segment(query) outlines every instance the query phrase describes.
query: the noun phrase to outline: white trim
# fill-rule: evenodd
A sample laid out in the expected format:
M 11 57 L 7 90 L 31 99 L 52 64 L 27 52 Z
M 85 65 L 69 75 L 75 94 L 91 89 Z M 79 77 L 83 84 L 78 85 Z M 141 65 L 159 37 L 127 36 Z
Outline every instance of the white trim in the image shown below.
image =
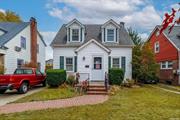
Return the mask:
M 111 19 L 109 20 L 102 25 L 102 28 L 104 28 L 110 23 L 114 24 L 117 28 L 120 28 L 119 24 L 118 24 L 113 20 Z
M 74 56 L 64 56 L 64 67 L 67 72 L 74 72 Z M 73 69 L 72 71 L 67 71 L 66 68 L 66 58 L 72 58 L 72 63 L 73 61 L 72 65 Z
M 77 20 L 78 19 L 73 19 L 73 20 L 69 22 L 66 26 L 67 28 L 71 25 L 76 22 L 78 24 L 83 28 L 84 28 L 84 25 Z
M 88 45 L 93 42 L 94 43 L 105 50 L 106 52 L 110 53 L 112 51 L 110 50 L 102 45 L 103 44 L 98 43 L 96 40 L 92 39 L 90 40 L 75 50 L 75 52 L 81 51 L 80 50 Z

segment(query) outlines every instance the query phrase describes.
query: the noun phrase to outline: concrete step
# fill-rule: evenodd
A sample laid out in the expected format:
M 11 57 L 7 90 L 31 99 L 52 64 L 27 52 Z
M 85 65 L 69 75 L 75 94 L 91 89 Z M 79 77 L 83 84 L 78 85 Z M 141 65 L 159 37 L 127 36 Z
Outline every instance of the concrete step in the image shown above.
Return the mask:
M 104 87 L 90 87 L 89 86 L 88 91 L 106 91 L 106 88 Z
M 87 94 L 90 95 L 107 95 L 109 93 L 105 91 L 87 91 Z

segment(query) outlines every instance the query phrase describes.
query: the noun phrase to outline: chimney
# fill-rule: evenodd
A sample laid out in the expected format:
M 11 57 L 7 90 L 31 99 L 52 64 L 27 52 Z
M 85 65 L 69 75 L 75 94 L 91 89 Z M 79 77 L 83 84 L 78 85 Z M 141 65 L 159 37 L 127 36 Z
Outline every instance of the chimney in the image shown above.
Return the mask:
M 125 26 L 125 22 L 120 22 L 120 26 L 124 27 Z
M 37 65 L 37 23 L 35 18 L 31 17 L 30 20 L 30 27 L 31 41 L 31 65 L 32 63 L 34 67 L 35 66 Z

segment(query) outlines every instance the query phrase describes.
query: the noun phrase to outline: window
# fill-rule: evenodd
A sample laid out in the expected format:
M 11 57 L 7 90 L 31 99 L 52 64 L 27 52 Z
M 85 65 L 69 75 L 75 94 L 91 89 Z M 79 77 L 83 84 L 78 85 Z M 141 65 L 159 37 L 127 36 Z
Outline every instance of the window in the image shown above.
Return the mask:
M 22 48 L 26 49 L 26 38 L 22 36 L 21 37 L 21 48 Z
M 23 69 L 15 69 L 17 70 L 13 73 L 16 74 L 23 74 L 23 72 L 24 74 Z
M 154 49 L 155 53 L 158 53 L 160 49 L 159 42 L 155 42 Z
M 114 29 L 107 29 L 107 41 L 109 42 L 113 42 L 114 40 Z
M 164 61 L 162 62 L 161 63 L 161 69 L 172 69 L 173 67 L 173 62 L 171 61 Z
M 24 74 L 33 74 L 33 73 L 31 69 L 24 69 Z
M 118 58 L 112 58 L 112 67 L 115 68 L 120 68 L 120 59 Z
M 72 29 L 72 41 L 79 41 L 79 29 Z
M 36 75 L 42 75 L 42 74 L 37 68 L 36 71 Z
M 94 69 L 98 70 L 96 69 L 102 69 L 102 58 L 100 57 L 94 57 Z
M 73 58 L 71 57 L 66 57 L 66 71 L 73 71 Z
M 20 59 L 18 59 L 17 62 L 17 68 L 21 68 L 24 64 L 24 60 Z

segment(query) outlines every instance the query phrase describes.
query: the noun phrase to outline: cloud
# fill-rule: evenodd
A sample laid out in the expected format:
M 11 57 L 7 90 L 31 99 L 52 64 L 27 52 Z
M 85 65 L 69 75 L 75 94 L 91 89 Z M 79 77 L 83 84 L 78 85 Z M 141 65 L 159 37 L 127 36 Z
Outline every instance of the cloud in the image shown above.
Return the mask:
M 5 10 L 0 8 L 0 12 L 5 13 Z
M 151 3 L 148 2 L 148 0 L 112 0 L 114 1 L 108 0 L 58 0 L 52 0 L 54 1 L 49 1 L 46 6 L 48 10 L 49 15 L 53 17 L 59 18 L 62 22 L 66 23 L 73 19 L 73 18 L 77 18 L 80 22 L 85 23 L 103 23 L 110 19 L 111 18 L 118 22 L 123 21 L 125 22 L 127 26 L 131 26 L 134 28 L 138 28 L 138 30 L 144 31 L 148 31 L 152 30 L 155 26 L 155 25 L 160 24 L 162 19 Z
M 44 32 L 40 32 L 44 39 L 47 45 L 46 50 L 46 60 L 54 58 L 53 57 L 53 52 L 51 47 L 49 46 L 52 41 L 54 38 L 56 34 L 56 32 L 48 31 Z

